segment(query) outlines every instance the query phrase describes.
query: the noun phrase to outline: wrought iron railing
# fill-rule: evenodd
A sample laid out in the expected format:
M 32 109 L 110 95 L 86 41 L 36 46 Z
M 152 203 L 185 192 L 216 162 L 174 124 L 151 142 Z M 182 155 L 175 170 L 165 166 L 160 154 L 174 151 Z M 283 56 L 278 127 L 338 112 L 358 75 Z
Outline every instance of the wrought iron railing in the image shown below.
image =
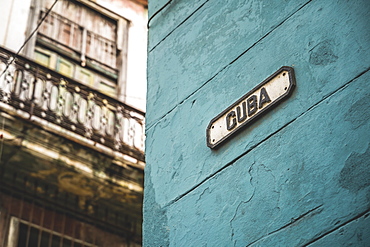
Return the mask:
M 67 130 L 62 133 L 64 134 L 72 133 L 75 138 L 87 139 L 94 143 L 118 152 L 129 155 L 139 160 L 144 161 L 144 112 L 140 111 L 102 93 L 72 79 L 66 78 L 60 74 L 36 63 L 24 57 L 18 55 L 14 61 L 7 67 L 7 63 L 11 61 L 15 54 L 6 49 L 0 47 L 0 73 L 3 73 L 0 78 L 0 104 L 3 106 L 9 106 L 21 115 L 27 114 L 31 118 L 37 118 Z M 6 69 L 5 73 L 2 72 Z

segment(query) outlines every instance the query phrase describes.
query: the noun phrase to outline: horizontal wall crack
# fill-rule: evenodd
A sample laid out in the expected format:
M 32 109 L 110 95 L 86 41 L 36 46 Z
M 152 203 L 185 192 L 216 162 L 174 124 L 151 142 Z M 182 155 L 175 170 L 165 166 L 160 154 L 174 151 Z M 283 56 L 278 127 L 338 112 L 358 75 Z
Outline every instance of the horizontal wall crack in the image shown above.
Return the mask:
M 313 0 L 309 0 L 299 8 L 278 24 L 254 43 L 242 52 L 235 58 L 225 66 L 223 67 L 207 80 L 190 94 L 172 108 L 169 110 L 153 123 L 151 125 L 147 126 L 146 130 L 148 130 L 152 128 L 159 121 L 164 118 L 179 106 L 189 99 L 189 98 L 195 94 L 211 81 L 221 73 L 249 51 L 264 39 L 281 26 L 289 19 L 294 15 L 301 10 L 311 2 Z M 206 4 L 209 0 L 207 0 L 194 12 L 185 20 L 181 23 L 178 27 L 182 24 L 188 19 L 196 12 Z M 154 47 L 149 51 L 149 53 L 153 51 L 160 43 L 164 41 L 164 39 L 168 37 L 177 27 L 176 28 Z
M 315 104 L 310 107 L 299 115 L 290 121 L 285 124 L 277 130 L 268 135 L 267 137 L 260 141 L 238 156 L 224 166 L 219 169 L 205 178 L 196 185 L 177 197 L 166 204 L 166 206 L 168 206 L 178 201 L 191 192 L 219 173 L 233 164 L 244 156 L 251 152 L 254 149 L 262 144 L 281 131 L 306 114 L 310 111 L 311 111 L 327 99 L 337 93 L 345 89 L 351 83 L 365 74 L 370 70 L 370 68 L 367 68 L 366 70 L 360 73 L 351 80 L 335 90 L 325 96 L 319 101 Z
M 337 230 L 360 218 L 364 216 L 367 217 L 366 213 L 367 214 L 370 213 L 370 209 L 367 209 L 367 210 L 361 213 L 347 221 L 328 231 L 313 239 L 309 241 L 305 244 L 302 246 L 308 246 L 321 239 Z
M 302 214 L 296 218 L 292 218 L 290 222 L 279 228 L 278 229 L 271 232 L 254 241 L 247 245 L 248 246 L 250 246 L 270 236 L 271 235 L 275 234 L 295 224 L 296 224 L 304 218 L 315 215 L 321 213 L 323 209 L 321 207 L 324 205 L 322 204 Z

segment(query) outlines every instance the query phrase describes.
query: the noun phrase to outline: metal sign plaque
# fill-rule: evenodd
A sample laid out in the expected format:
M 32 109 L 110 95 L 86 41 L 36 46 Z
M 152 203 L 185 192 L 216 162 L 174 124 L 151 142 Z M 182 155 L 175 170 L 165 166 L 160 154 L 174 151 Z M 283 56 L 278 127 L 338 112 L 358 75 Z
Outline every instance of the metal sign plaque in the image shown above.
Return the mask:
M 247 126 L 254 120 L 259 117 L 264 113 L 271 109 L 284 99 L 288 97 L 293 90 L 295 83 L 294 69 L 290 67 L 284 66 L 277 71 L 242 97 L 226 109 L 217 116 L 211 120 L 207 128 L 207 146 L 213 149 L 238 131 Z

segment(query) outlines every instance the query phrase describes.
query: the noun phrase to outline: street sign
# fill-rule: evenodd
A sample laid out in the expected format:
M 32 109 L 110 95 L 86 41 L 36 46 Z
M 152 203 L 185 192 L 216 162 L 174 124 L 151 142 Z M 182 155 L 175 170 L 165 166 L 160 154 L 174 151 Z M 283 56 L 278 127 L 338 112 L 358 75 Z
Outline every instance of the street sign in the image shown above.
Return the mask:
M 295 77 L 293 68 L 284 66 L 277 71 L 238 100 L 211 120 L 207 128 L 207 147 L 214 148 L 233 135 L 240 130 L 250 125 L 252 121 L 259 117 L 282 101 L 285 98 L 289 97 L 295 85 Z

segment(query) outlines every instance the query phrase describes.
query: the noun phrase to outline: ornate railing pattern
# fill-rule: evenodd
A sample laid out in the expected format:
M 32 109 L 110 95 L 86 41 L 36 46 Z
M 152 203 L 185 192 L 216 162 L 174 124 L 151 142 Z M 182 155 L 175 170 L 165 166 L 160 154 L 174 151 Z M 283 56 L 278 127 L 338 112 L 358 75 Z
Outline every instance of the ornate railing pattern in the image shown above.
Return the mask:
M 130 155 L 139 160 L 143 160 L 144 138 L 144 113 L 136 109 L 118 101 L 102 93 L 76 81 L 65 77 L 22 56 L 18 56 L 15 60 L 0 77 L 0 102 L 11 106 L 16 109 L 45 120 L 86 138 L 122 153 Z M 4 71 L 8 62 L 12 59 L 15 54 L 5 49 L 0 47 L 0 74 Z

